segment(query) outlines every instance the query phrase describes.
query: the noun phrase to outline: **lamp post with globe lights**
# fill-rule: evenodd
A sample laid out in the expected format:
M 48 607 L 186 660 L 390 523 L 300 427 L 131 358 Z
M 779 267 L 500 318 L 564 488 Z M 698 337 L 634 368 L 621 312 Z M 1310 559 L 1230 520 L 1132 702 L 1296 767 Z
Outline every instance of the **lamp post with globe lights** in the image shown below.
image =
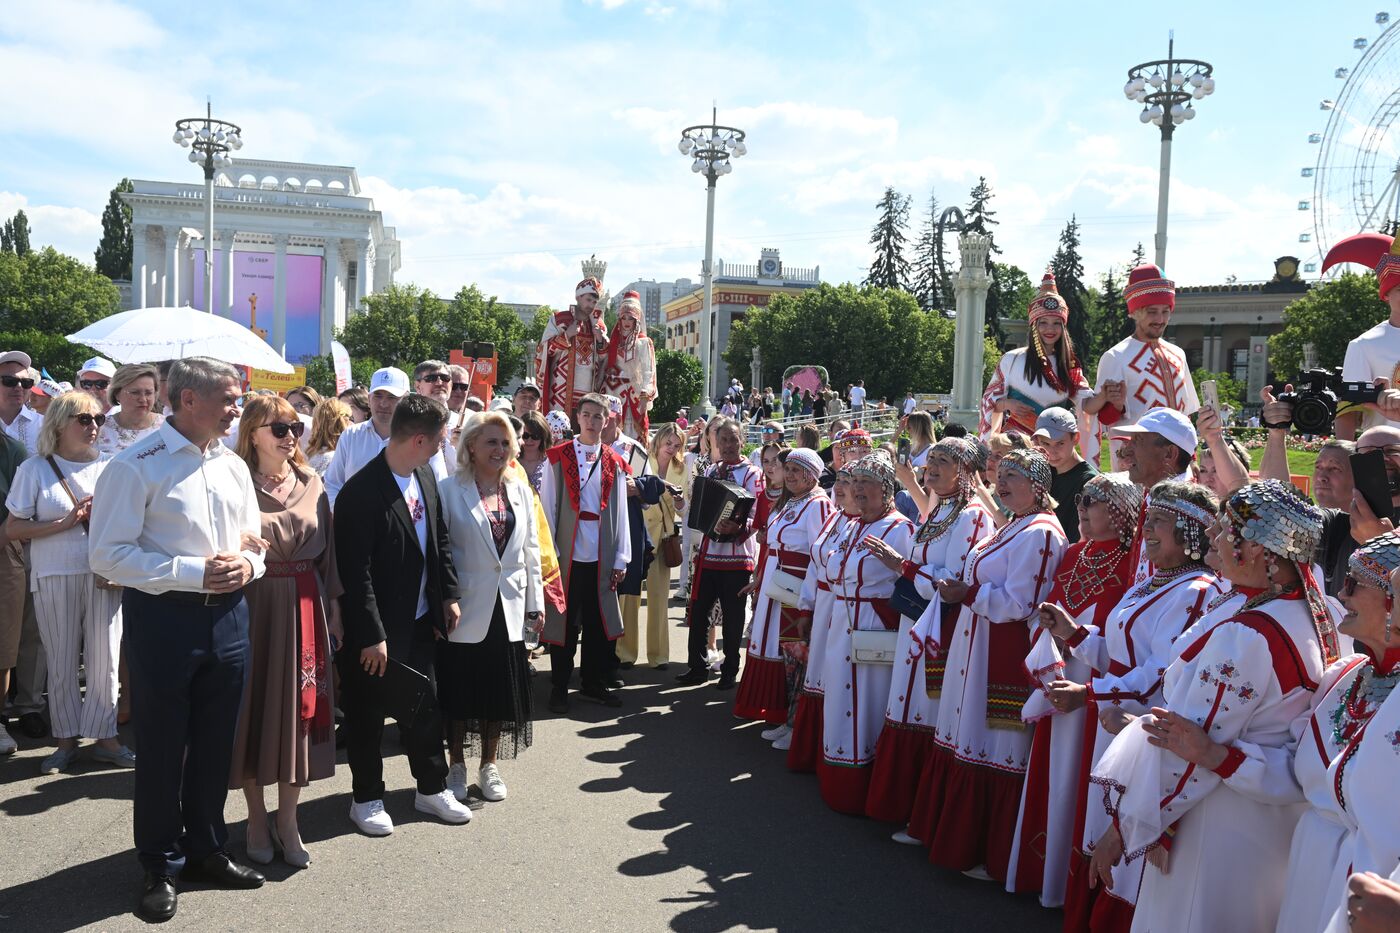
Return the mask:
M 717 110 L 712 110 L 711 124 L 686 127 L 677 146 L 681 154 L 692 158 L 691 171 L 705 176 L 707 183 L 707 201 L 705 255 L 702 272 L 703 286 L 703 301 L 700 331 L 700 347 L 704 392 L 701 407 L 706 419 L 714 415 L 713 400 L 715 393 L 712 383 L 712 325 L 714 212 L 717 177 L 728 174 L 733 170 L 732 160 L 744 156 L 747 152 L 745 131 L 717 124 Z
M 1144 105 L 1138 117 L 1142 123 L 1158 125 L 1161 131 L 1161 145 L 1157 223 L 1155 239 L 1155 260 L 1159 269 L 1165 269 L 1168 200 L 1172 138 L 1175 127 L 1196 117 L 1196 111 L 1192 102 L 1213 94 L 1215 87 L 1212 65 L 1204 61 L 1174 58 L 1174 35 L 1169 34 L 1169 58 L 1140 64 L 1128 69 L 1128 80 L 1123 89 L 1126 98 Z
M 230 153 L 242 148 L 241 128 L 230 122 L 212 118 L 212 105 L 207 102 L 206 116 L 176 120 L 172 142 L 189 149 L 188 160 L 203 167 L 205 180 L 204 279 L 204 310 L 213 313 L 213 229 L 214 183 L 216 171 L 230 167 L 234 163 Z M 228 262 L 232 260 L 232 245 L 228 243 Z

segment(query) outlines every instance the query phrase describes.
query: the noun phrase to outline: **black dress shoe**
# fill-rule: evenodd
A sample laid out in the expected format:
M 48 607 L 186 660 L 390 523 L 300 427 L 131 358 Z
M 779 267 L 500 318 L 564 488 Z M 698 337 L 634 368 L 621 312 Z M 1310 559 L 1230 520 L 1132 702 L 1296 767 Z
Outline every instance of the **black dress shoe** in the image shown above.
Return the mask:
M 550 712 L 562 715 L 568 713 L 569 707 L 569 703 L 566 691 L 556 690 L 552 690 L 550 696 L 548 703 L 548 708 Z
M 619 668 L 623 670 L 630 670 L 635 666 L 635 662 L 631 661 L 620 662 Z
M 175 915 L 178 899 L 174 879 L 167 875 L 150 872 L 146 872 L 142 895 L 137 908 L 137 916 L 149 923 L 159 923 L 167 921 Z
M 726 691 L 734 689 L 737 681 L 734 675 L 721 675 L 716 685 L 716 689 L 722 691 Z
M 580 696 L 599 703 L 606 707 L 617 708 L 622 706 L 622 701 L 613 691 L 604 686 L 591 686 L 580 689 Z
M 618 677 L 614 676 L 605 680 L 604 684 L 607 688 L 615 690 L 620 689 L 626 686 L 625 681 Z
M 708 671 L 704 670 L 689 669 L 676 678 L 677 682 L 686 686 L 692 686 L 706 683 L 709 679 L 709 675 Z
M 16 723 L 17 728 L 22 734 L 31 739 L 39 739 L 48 735 L 48 727 L 40 713 L 30 711 L 19 716 Z
M 261 887 L 266 879 L 261 873 L 232 861 L 228 855 L 222 852 L 217 852 L 208 856 L 197 865 L 187 865 L 182 874 L 182 879 L 205 883 L 225 888 L 236 889 L 249 889 Z

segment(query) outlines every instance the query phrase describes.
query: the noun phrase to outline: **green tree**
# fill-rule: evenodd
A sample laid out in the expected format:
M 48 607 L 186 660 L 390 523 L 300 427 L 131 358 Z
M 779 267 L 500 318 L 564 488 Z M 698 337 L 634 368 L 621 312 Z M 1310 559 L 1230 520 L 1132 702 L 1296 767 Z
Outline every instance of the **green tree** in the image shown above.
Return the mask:
M 681 351 L 658 349 L 656 356 L 658 394 L 653 405 L 650 418 L 653 423 L 662 423 L 674 420 L 679 409 L 699 404 L 703 388 L 703 374 L 699 359 Z
M 1214 373 L 1202 370 L 1193 370 L 1191 374 L 1199 398 L 1201 383 L 1205 381 L 1216 381 L 1218 396 L 1222 403 L 1237 409 L 1244 403 L 1247 390 L 1247 383 L 1237 380 L 1227 373 Z
M 1378 298 L 1376 276 L 1372 273 L 1359 274 L 1348 272 L 1333 280 L 1318 284 L 1305 295 L 1290 303 L 1283 312 L 1283 330 L 1269 338 L 1269 360 L 1271 369 L 1290 382 L 1303 369 L 1304 345 L 1311 343 L 1315 349 L 1317 365 L 1327 368 L 1341 367 L 1349 340 L 1388 317 L 1388 306 Z
M 380 360 L 383 364 L 411 368 L 426 358 L 424 333 L 435 328 L 434 320 L 441 314 L 442 303 L 432 292 L 415 285 L 395 283 L 385 290 L 366 296 L 362 301 L 360 311 L 350 316 L 337 336 L 352 358 L 371 358 Z M 446 352 L 438 348 L 437 353 Z
M 893 187 L 887 187 L 882 198 L 877 204 L 880 214 L 869 241 L 875 248 L 875 257 L 865 281 L 867 285 L 908 290 L 909 284 L 909 263 L 904 254 L 910 202 L 910 198 L 899 194 Z
M 1088 291 L 1083 282 L 1084 271 L 1080 247 L 1079 228 L 1077 216 L 1073 215 L 1061 233 L 1058 248 L 1050 264 L 1051 269 L 1055 276 L 1058 290 L 1068 309 L 1067 330 L 1077 352 L 1081 357 L 1091 352 L 1090 327 L 1087 300 Z
M 132 214 L 130 206 L 119 195 L 134 190 L 131 181 L 124 177 L 112 191 L 102 216 L 103 236 L 95 252 L 95 265 L 98 272 L 114 280 L 130 280 L 132 259 Z
M 1127 268 L 1130 270 L 1144 264 L 1145 260 L 1145 250 L 1142 242 L 1140 240 L 1136 245 Z
M 1093 299 L 1089 305 L 1089 347 L 1081 352 L 1081 361 L 1085 367 L 1086 376 L 1091 378 L 1101 354 L 1125 337 L 1125 327 L 1132 327 L 1131 319 L 1127 317 L 1126 303 L 1123 295 L 1121 281 L 1114 268 L 1110 267 L 1100 280 L 1098 291 L 1091 293 Z
M 59 253 L 50 246 L 21 256 L 12 250 L 0 252 L 0 347 L 27 351 L 37 366 L 47 368 L 57 377 L 70 379 L 84 360 L 96 354 L 89 348 L 69 343 L 64 336 L 120 310 L 120 294 L 112 282 L 73 258 Z
M 989 271 L 989 278 L 995 288 L 989 286 L 988 309 L 992 306 L 994 291 L 998 306 L 1005 309 L 1001 317 L 1027 320 L 1029 303 L 1037 294 L 1037 286 L 1022 269 L 1015 265 L 993 262 Z
M 442 315 L 436 322 L 436 330 L 430 330 L 428 335 L 440 358 L 445 358 L 450 349 L 459 349 L 464 341 L 488 341 L 495 344 L 498 363 L 498 383 L 504 384 L 524 374 L 527 351 L 526 325 L 522 322 L 516 312 L 493 297 L 487 299 L 474 284 L 462 288 L 446 306 Z
M 31 253 L 30 228 L 27 216 L 21 208 L 16 213 L 9 223 L 9 239 L 15 254 L 20 257 L 25 257 Z
M 998 264 L 991 258 L 1003 252 L 996 243 L 993 228 L 999 224 L 995 211 L 989 207 L 995 194 L 984 176 L 979 176 L 977 184 L 972 188 L 965 219 L 965 229 L 986 235 L 992 239 L 989 245 L 989 272 L 990 284 L 986 310 L 986 331 L 998 347 L 998 354 L 1007 341 L 999 322 L 1001 317 L 1014 315 L 1013 309 L 1001 303 L 1006 293 L 1006 287 L 1000 282 Z M 1020 310 L 1024 316 L 1024 307 Z
M 324 396 L 335 395 L 335 374 L 333 360 L 330 355 L 303 358 L 303 363 L 306 367 L 306 383 Z M 359 357 L 351 359 L 351 375 L 352 385 L 356 384 L 367 387 L 371 380 L 373 372 L 383 365 L 379 360 L 367 357 Z
M 665 329 L 658 326 L 647 327 L 647 335 L 652 341 L 655 349 L 659 351 L 665 348 Z
M 947 269 L 942 233 L 939 227 L 939 208 L 936 193 L 930 192 L 928 211 L 915 246 L 915 256 L 912 266 L 914 276 L 912 290 L 922 309 L 929 311 L 950 312 L 953 308 L 951 280 L 940 272 Z
M 531 322 L 525 326 L 525 336 L 528 341 L 535 344 L 539 343 L 554 311 L 546 306 L 542 306 L 535 311 Z

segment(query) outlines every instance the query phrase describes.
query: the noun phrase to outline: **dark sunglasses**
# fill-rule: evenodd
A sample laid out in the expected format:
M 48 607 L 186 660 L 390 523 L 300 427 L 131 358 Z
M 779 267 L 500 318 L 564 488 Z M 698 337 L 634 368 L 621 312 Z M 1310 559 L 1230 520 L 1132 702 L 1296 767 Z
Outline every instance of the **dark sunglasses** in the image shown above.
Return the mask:
M 265 425 L 271 432 L 274 437 L 278 439 L 283 439 L 287 437 L 289 433 L 294 437 L 299 439 L 303 435 L 305 428 L 304 422 L 298 421 L 292 422 L 272 422 Z
M 34 379 L 13 376 L 13 375 L 0 376 L 0 384 L 7 388 L 11 388 L 19 386 L 26 390 L 32 389 L 35 383 Z
M 453 382 L 452 387 L 454 391 L 458 391 L 465 392 L 470 390 L 470 384 L 467 383 Z
M 109 380 L 80 380 L 79 384 L 81 388 L 91 390 L 106 390 L 110 384 Z
M 432 383 L 448 383 L 452 381 L 450 374 L 444 373 L 432 373 L 422 376 L 420 381 Z
M 544 438 L 535 433 L 530 432 L 526 432 L 522 435 L 524 440 L 531 440 L 542 443 L 544 442 Z
M 1097 490 L 1091 489 L 1086 489 L 1075 495 L 1074 500 L 1076 508 L 1081 507 L 1086 507 L 1097 502 L 1105 502 L 1109 501 L 1106 494 Z
M 84 427 L 92 427 L 94 424 L 98 427 L 102 427 L 107 420 L 106 414 L 90 414 L 84 413 L 75 416 L 75 420 Z

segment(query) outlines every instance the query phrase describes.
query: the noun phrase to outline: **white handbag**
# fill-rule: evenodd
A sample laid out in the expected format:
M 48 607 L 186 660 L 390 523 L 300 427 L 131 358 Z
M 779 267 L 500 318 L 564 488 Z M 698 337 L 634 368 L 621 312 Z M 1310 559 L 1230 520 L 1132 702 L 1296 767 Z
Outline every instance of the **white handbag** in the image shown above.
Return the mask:
M 775 571 L 767 577 L 764 587 L 764 595 L 775 602 L 788 607 L 798 607 L 803 578 L 783 571 Z
M 893 665 L 899 634 L 897 630 L 857 630 L 851 632 L 853 661 L 860 664 L 870 664 Z

